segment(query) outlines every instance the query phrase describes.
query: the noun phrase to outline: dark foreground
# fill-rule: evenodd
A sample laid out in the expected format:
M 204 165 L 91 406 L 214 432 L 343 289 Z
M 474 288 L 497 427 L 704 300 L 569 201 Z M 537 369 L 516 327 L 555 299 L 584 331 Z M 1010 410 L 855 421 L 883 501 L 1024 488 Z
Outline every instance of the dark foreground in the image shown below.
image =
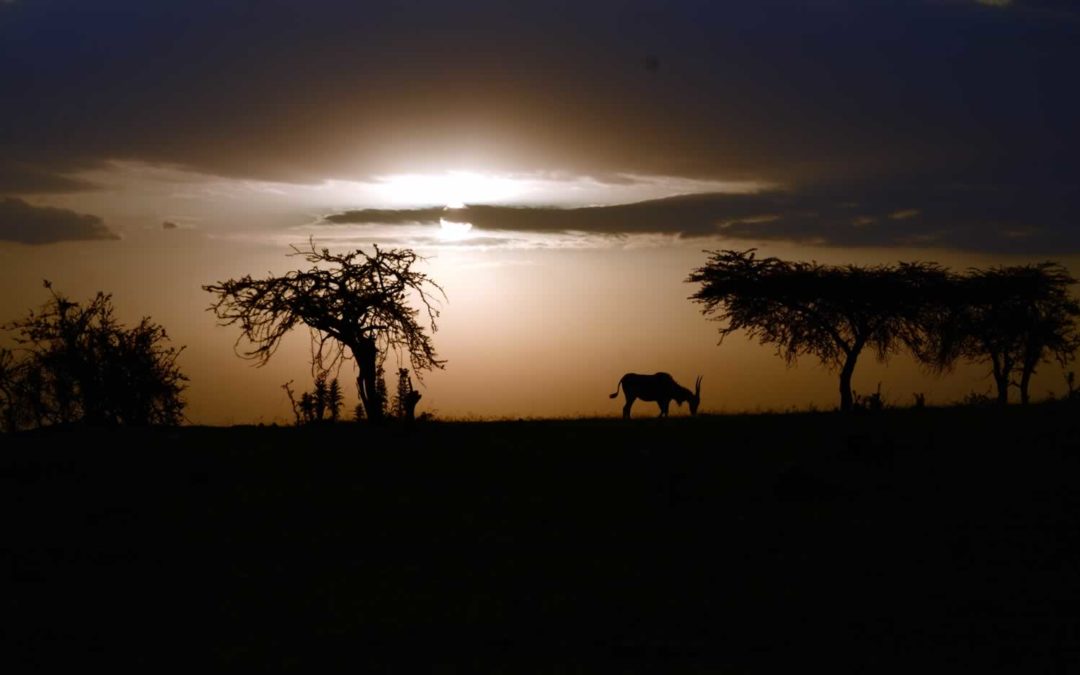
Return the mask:
M 352 668 L 365 672 L 730 672 L 770 673 L 793 666 L 847 672 L 1075 672 L 1080 663 L 1080 414 L 1061 404 L 1025 409 L 910 410 L 848 418 L 833 414 L 720 417 L 672 420 L 431 423 L 414 428 L 246 428 L 37 434 L 0 438 L 4 529 L 0 565 L 4 622 L 0 669 L 10 672 L 127 665 L 305 671 Z

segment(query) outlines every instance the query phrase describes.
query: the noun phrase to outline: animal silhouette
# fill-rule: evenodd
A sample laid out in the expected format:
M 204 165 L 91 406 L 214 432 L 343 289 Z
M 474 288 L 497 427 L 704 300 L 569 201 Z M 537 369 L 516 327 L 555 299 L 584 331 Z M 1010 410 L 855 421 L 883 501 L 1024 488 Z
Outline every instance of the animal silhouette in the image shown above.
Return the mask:
M 627 400 L 623 408 L 623 419 L 629 419 L 631 408 L 635 400 L 654 401 L 659 405 L 660 417 L 667 417 L 670 403 L 674 399 L 680 406 L 685 402 L 689 402 L 690 415 L 695 415 L 700 402 L 700 393 L 701 375 L 697 378 L 693 392 L 677 383 L 669 373 L 659 372 L 650 375 L 633 373 L 626 373 L 620 380 L 614 393 L 609 396 L 613 399 L 618 397 L 620 385 Z

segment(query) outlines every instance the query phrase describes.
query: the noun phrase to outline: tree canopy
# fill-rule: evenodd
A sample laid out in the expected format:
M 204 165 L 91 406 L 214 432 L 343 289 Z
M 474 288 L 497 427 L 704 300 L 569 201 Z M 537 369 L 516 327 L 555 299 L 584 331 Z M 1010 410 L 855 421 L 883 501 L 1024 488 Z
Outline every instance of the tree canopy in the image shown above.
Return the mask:
M 702 285 L 689 299 L 704 305 L 702 312 L 720 323 L 720 342 L 733 332 L 743 331 L 763 344 L 774 344 L 777 352 L 791 366 L 803 355 L 813 355 L 828 368 L 840 370 L 840 408 L 847 411 L 854 405 L 851 382 L 857 360 L 864 350 L 871 349 L 877 359 L 883 360 L 906 344 L 917 348 L 922 338 L 919 330 L 926 307 L 919 299 L 947 273 L 933 263 L 900 263 L 894 266 L 833 266 L 810 262 L 785 261 L 774 257 L 758 258 L 754 249 L 710 251 L 708 262 L 691 273 L 686 281 Z
M 1077 282 L 1061 264 L 1047 261 L 1036 264 L 970 269 L 966 275 L 952 277 L 945 292 L 936 296 L 942 307 L 937 320 L 926 331 L 934 348 L 930 354 L 932 365 L 946 370 L 958 359 L 988 364 L 997 389 L 997 402 L 1007 404 L 1009 387 L 1019 388 L 1021 403 L 1030 401 L 1030 382 L 1039 364 L 1054 360 L 1064 366 L 1074 359 L 1080 342 L 1077 320 L 1080 316 L 1080 304 L 1070 294 L 1070 286 Z
M 246 340 L 251 347 L 237 352 L 264 365 L 289 331 L 301 324 L 310 328 L 313 366 L 324 371 L 339 365 L 343 359 L 353 358 L 358 368 L 357 389 L 368 418 L 377 422 L 382 416 L 384 394 L 377 388 L 377 369 L 389 351 L 405 352 L 419 378 L 422 371 L 443 368 L 445 362 L 437 357 L 431 338 L 420 322 L 421 317 L 434 334 L 439 313 L 436 294 L 446 299 L 442 288 L 423 273 L 412 268 L 421 258 L 410 249 L 382 249 L 375 245 L 372 255 L 360 249 L 340 254 L 317 248 L 311 240 L 307 249 L 293 248 L 293 253 L 312 263 L 312 267 L 262 279 L 246 276 L 202 287 L 217 297 L 210 307 L 223 325 L 240 325 L 237 347 Z
M 44 282 L 53 297 L 37 312 L 31 311 L 26 318 L 8 323 L 4 328 L 15 332 L 16 349 L 0 349 L 0 411 L 4 428 L 9 431 L 62 424 L 115 425 L 176 425 L 183 420 L 185 378 L 175 362 L 183 349 L 166 345 L 168 337 L 164 328 L 145 317 L 133 328 L 126 328 L 116 320 L 110 294 L 99 293 L 85 305 L 68 299 Z

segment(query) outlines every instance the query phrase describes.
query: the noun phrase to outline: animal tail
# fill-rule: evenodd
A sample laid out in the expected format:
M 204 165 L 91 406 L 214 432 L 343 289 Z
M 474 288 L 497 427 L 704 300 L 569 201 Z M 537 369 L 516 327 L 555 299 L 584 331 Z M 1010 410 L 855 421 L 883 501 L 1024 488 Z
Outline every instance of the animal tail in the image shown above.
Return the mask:
M 625 375 L 623 378 L 621 378 L 618 384 L 615 392 L 609 395 L 609 398 L 613 399 L 617 397 L 619 393 L 619 389 L 623 382 L 623 379 L 625 379 Z

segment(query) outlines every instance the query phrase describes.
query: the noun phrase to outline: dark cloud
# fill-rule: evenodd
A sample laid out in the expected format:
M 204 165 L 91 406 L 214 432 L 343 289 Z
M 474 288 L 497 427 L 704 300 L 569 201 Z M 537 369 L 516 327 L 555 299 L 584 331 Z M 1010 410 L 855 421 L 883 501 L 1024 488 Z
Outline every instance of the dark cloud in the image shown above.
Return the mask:
M 1074 0 L 967 0 L 979 5 L 1016 12 L 1027 12 L 1042 13 L 1049 18 L 1066 19 L 1080 19 L 1080 8 Z
M 0 157 L 0 190 L 8 193 L 19 194 L 71 193 L 98 189 L 98 186 L 88 181 L 57 173 L 58 167 L 38 166 L 22 162 L 9 162 Z
M 35 206 L 17 198 L 0 198 L 0 240 L 28 244 L 46 244 L 64 241 L 87 240 L 114 240 L 120 238 L 104 225 L 100 217 L 88 214 L 81 214 L 67 209 Z
M 604 234 L 657 233 L 696 237 L 716 236 L 748 240 L 782 240 L 821 245 L 857 247 L 900 246 L 1025 253 L 1080 253 L 1080 188 L 1059 184 L 1011 185 L 950 183 L 935 184 L 919 183 L 906 184 L 820 185 L 747 194 L 698 194 L 613 206 L 570 208 L 473 205 L 460 209 L 355 210 L 326 217 L 327 223 L 379 223 L 384 224 L 437 223 L 441 219 L 468 223 L 483 230 L 547 232 L 579 231 Z
M 727 2 L 639 0 L 522 2 L 415 0 L 387 3 L 214 0 L 50 0 L 4 5 L 0 36 L 0 146 L 11 161 L 29 163 L 54 176 L 108 158 L 171 163 L 231 176 L 301 182 L 449 168 L 500 170 L 563 170 L 581 174 L 640 173 L 792 183 L 980 168 L 1008 178 L 1036 174 L 1076 183 L 1080 89 L 1071 85 L 1080 55 L 1080 26 L 1043 11 L 1013 11 L 1025 6 L 1059 8 L 1063 3 L 1018 1 L 1001 11 L 971 2 Z

